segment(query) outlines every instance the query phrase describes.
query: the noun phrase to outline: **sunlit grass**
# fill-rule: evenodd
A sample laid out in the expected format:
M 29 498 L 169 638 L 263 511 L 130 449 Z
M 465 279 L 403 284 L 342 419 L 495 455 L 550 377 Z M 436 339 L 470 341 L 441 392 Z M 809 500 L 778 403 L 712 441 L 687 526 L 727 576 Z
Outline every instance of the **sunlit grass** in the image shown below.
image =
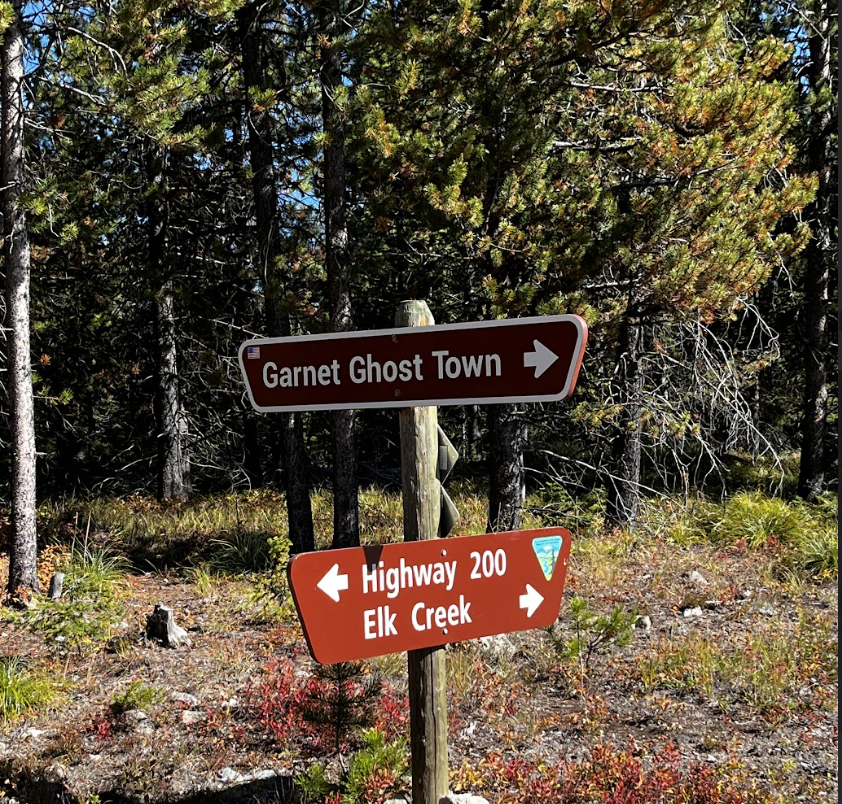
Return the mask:
M 660 639 L 649 650 L 636 658 L 637 671 L 645 690 L 670 689 L 694 692 L 708 698 L 716 698 L 723 704 L 742 702 L 763 715 L 798 706 L 805 687 L 822 700 L 821 689 L 828 690 L 838 682 L 837 642 L 830 630 L 829 624 L 802 612 L 798 622 L 792 630 L 781 627 L 756 628 L 747 634 L 743 643 L 735 648 L 715 638 L 696 634 L 681 638 Z
M 59 693 L 60 685 L 54 674 L 31 670 L 19 657 L 0 657 L 0 722 L 7 722 L 15 719 L 30 711 L 54 701 Z
M 582 567 L 613 586 L 624 563 L 633 553 L 653 549 L 658 542 L 669 542 L 680 547 L 696 544 L 723 546 L 742 544 L 754 550 L 771 548 L 777 562 L 789 571 L 820 580 L 838 578 L 838 535 L 836 498 L 826 495 L 816 504 L 791 502 L 755 491 L 740 492 L 723 502 L 709 500 L 700 493 L 685 499 L 676 495 L 644 498 L 635 530 L 606 528 L 604 517 L 604 495 L 592 492 L 576 500 L 560 487 L 552 484 L 532 492 L 523 507 L 521 529 L 563 525 L 573 532 L 575 557 Z M 174 553 L 180 566 L 196 565 L 208 560 L 210 570 L 226 572 L 257 572 L 272 568 L 266 545 L 289 534 L 284 494 L 266 489 L 243 492 L 209 495 L 183 502 L 162 504 L 148 496 L 134 495 L 124 498 L 67 499 L 43 505 L 40 518 L 47 524 L 46 540 L 70 542 L 70 536 L 107 546 L 143 565 L 144 556 Z M 361 544 L 381 544 L 404 541 L 401 490 L 369 487 L 359 490 Z M 456 480 L 447 486 L 460 515 L 450 536 L 486 533 L 488 521 L 488 496 L 471 483 Z M 318 489 L 311 494 L 316 549 L 327 549 L 333 541 L 333 499 L 330 490 Z

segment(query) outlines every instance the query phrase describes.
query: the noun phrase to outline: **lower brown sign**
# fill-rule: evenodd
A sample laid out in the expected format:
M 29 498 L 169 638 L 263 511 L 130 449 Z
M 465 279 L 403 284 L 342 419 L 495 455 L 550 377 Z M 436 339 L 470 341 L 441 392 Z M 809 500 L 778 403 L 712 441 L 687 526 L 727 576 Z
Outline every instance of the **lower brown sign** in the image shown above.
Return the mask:
M 292 593 L 312 656 L 323 665 L 430 647 L 479 637 L 549 626 L 558 618 L 570 552 L 571 536 L 565 528 L 550 528 L 306 553 L 293 557 L 287 570 Z

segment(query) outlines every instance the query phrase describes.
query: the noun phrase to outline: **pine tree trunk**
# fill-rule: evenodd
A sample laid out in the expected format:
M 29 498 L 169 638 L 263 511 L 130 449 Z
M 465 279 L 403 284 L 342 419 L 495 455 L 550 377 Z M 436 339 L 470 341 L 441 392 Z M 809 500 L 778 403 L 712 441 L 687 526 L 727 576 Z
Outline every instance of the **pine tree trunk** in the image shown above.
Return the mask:
M 348 332 L 352 325 L 351 301 L 348 277 L 349 253 L 345 198 L 346 169 L 345 164 L 345 141 L 342 113 L 335 103 L 334 95 L 342 86 L 341 53 L 336 44 L 339 28 L 340 2 L 336 0 L 327 8 L 321 10 L 321 30 L 326 39 L 321 48 L 321 68 L 320 72 L 323 126 L 326 142 L 324 149 L 324 176 L 325 244 L 331 332 Z M 333 456 L 334 531 L 332 546 L 336 548 L 359 545 L 359 516 L 358 489 L 356 475 L 355 410 L 339 410 L 332 414 Z
M 4 224 L 4 266 L 6 277 L 5 296 L 6 312 L 4 326 L 7 332 L 8 384 L 10 401 L 11 477 L 11 499 L 12 535 L 8 589 L 10 596 L 17 598 L 20 591 L 37 590 L 38 584 L 36 561 L 37 540 L 36 521 L 36 457 L 34 423 L 34 405 L 30 356 L 30 254 L 26 215 L 20 199 L 24 183 L 24 109 L 23 104 L 24 50 L 20 0 L 14 0 L 12 21 L 4 34 L 2 58 L 2 194 Z
M 246 411 L 243 418 L 243 469 L 252 488 L 260 488 L 263 484 L 263 472 L 260 446 L 256 416 L 250 411 Z
M 274 156 L 272 122 L 269 113 L 264 109 L 247 104 L 248 146 L 252 170 L 252 182 L 258 243 L 257 265 L 263 287 L 267 333 L 271 337 L 291 335 L 291 321 L 281 309 L 282 290 L 276 264 L 279 256 L 277 209 L 278 201 Z M 314 532 L 310 497 L 309 468 L 301 419 L 299 414 L 278 413 L 273 415 L 278 427 L 287 504 L 291 553 L 314 550 Z M 245 90 L 269 88 L 266 66 L 266 51 L 268 46 L 259 12 L 263 7 L 254 2 L 246 5 L 238 13 Z
M 491 462 L 488 525 L 488 532 L 499 532 L 516 530 L 520 527 L 522 504 L 525 492 L 524 450 L 527 436 L 527 429 L 523 406 L 514 404 L 488 406 L 489 446 L 489 455 Z
M 807 259 L 805 290 L 805 391 L 798 487 L 798 495 L 805 499 L 811 499 L 822 492 L 824 484 L 825 460 L 825 442 L 828 409 L 827 368 L 828 349 L 827 320 L 829 270 L 826 260 L 826 254 L 817 242 L 811 241 L 804 253 Z M 821 234 L 814 230 L 814 239 Z
M 832 200 L 834 154 L 831 144 L 831 133 L 836 124 L 830 99 L 832 75 L 831 62 L 830 5 L 821 1 L 817 6 L 816 29 L 809 42 L 810 55 L 809 82 L 814 94 L 823 105 L 816 109 L 810 126 L 809 165 L 819 176 L 819 187 L 816 200 L 809 208 L 813 235 L 804 252 L 806 262 L 804 293 L 805 331 L 805 379 L 801 450 L 798 486 L 798 494 L 805 499 L 812 499 L 823 491 L 826 464 L 825 449 L 828 409 L 827 373 L 829 340 L 827 330 L 830 266 L 836 264 L 832 230 L 836 210 Z
M 12 539 L 9 569 L 8 593 L 15 599 L 23 591 L 38 590 L 35 482 L 35 409 L 32 388 L 32 368 L 29 351 L 29 299 L 30 275 L 29 234 L 26 227 L 26 213 L 20 199 L 24 183 L 23 100 L 24 48 L 20 0 L 15 0 L 13 6 L 14 17 L 3 38 L 2 102 L 3 170 L 3 253 L 6 276 L 6 318 L 4 325 L 7 332 L 8 371 L 12 470 L 11 487 Z
M 168 256 L 168 204 L 166 196 L 164 156 L 153 146 L 149 158 L 150 182 L 154 191 L 148 205 L 149 237 L 149 273 L 160 283 L 155 294 L 157 365 L 157 395 L 156 402 L 158 473 L 158 500 L 185 499 L 190 493 L 190 470 L 187 446 L 187 419 L 182 407 L 175 319 L 175 305 L 172 280 L 167 262 Z
M 470 461 L 479 460 L 483 454 L 483 437 L 480 420 L 480 409 L 478 405 L 467 405 L 462 407 L 463 415 L 463 439 L 466 445 L 467 451 L 466 458 Z
M 607 482 L 607 519 L 613 525 L 634 527 L 638 515 L 640 500 L 641 438 L 641 420 L 643 409 L 643 376 L 640 365 L 643 351 L 643 335 L 641 321 L 632 317 L 626 317 L 621 327 L 619 356 L 616 373 L 618 385 L 617 394 L 622 406 L 618 430 L 612 445 L 612 473 Z
M 157 413 L 158 437 L 158 463 L 159 471 L 158 500 L 183 499 L 190 494 L 190 466 L 187 447 L 187 420 L 181 401 L 175 326 L 173 289 L 171 281 L 167 281 L 160 289 L 156 298 L 156 316 L 158 360 Z

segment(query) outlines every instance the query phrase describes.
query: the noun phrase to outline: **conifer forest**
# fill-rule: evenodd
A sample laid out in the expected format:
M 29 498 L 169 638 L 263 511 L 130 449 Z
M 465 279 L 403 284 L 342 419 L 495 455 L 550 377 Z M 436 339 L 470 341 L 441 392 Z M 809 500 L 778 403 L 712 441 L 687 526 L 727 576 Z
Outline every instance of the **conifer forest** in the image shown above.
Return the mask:
M 295 801 L 303 804 L 420 801 L 410 789 L 405 672 L 392 661 L 309 665 L 284 571 L 291 555 L 401 540 L 402 428 L 395 407 L 260 413 L 251 406 L 237 352 L 247 339 L 342 334 L 392 328 L 405 300 L 426 301 L 437 325 L 576 314 L 589 334 L 575 391 L 561 402 L 442 405 L 437 421 L 460 455 L 446 486 L 458 512 L 450 536 L 561 526 L 573 533 L 573 553 L 559 621 L 548 629 L 448 647 L 449 790 L 497 804 L 813 803 L 837 795 L 838 363 L 838 8 L 826 0 L 304 0 L 2 0 L 0 396 L 0 776 L 2 800 L 105 802 Z M 187 644 L 168 651 L 143 625 L 156 602 L 172 606 Z

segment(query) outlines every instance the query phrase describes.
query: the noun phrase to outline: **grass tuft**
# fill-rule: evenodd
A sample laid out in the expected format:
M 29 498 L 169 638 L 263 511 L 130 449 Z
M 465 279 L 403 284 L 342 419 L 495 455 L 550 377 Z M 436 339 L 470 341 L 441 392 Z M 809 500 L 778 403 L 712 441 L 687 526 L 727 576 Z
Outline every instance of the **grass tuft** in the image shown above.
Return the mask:
M 30 671 L 20 658 L 8 657 L 0 657 L 0 721 L 8 722 L 42 705 L 47 704 L 55 699 L 58 687 L 57 683 L 52 677 Z
M 124 609 L 119 600 L 119 592 L 126 570 L 125 560 L 102 549 L 86 545 L 72 548 L 68 564 L 64 568 L 65 576 L 62 597 L 57 600 L 41 600 L 38 607 L 23 614 L 22 621 L 32 628 L 44 634 L 49 641 L 82 650 L 107 640 L 124 615 Z
M 804 507 L 790 503 L 778 497 L 770 497 L 758 491 L 739 492 L 727 502 L 722 518 L 713 526 L 712 535 L 715 541 L 725 544 L 730 544 L 744 539 L 750 547 L 755 548 L 766 545 L 770 541 L 788 545 L 794 545 L 804 532 L 816 528 L 816 521 Z

